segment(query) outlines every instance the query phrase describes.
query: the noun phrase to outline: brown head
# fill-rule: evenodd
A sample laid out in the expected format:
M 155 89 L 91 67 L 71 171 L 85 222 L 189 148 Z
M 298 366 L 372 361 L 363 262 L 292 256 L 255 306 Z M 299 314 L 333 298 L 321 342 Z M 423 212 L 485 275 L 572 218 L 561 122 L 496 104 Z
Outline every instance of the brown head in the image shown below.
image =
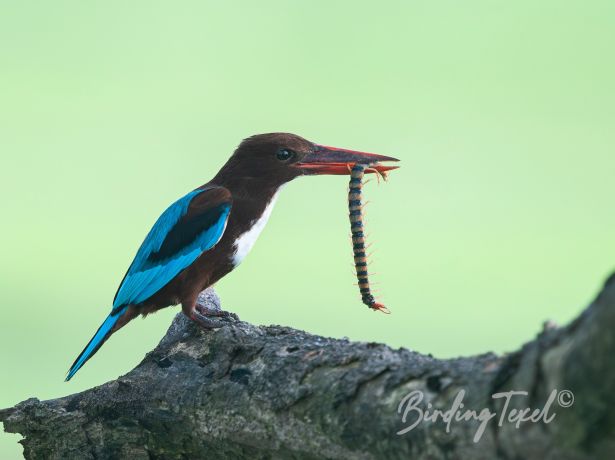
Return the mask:
M 379 164 L 384 161 L 399 161 L 395 158 L 380 155 L 325 146 L 313 143 L 297 135 L 288 133 L 269 133 L 255 135 L 246 139 L 241 143 L 213 181 L 220 184 L 242 182 L 256 182 L 271 187 L 277 187 L 299 176 L 324 174 L 349 175 L 350 167 L 357 163 L 371 164 L 373 170 L 384 172 L 397 167 Z

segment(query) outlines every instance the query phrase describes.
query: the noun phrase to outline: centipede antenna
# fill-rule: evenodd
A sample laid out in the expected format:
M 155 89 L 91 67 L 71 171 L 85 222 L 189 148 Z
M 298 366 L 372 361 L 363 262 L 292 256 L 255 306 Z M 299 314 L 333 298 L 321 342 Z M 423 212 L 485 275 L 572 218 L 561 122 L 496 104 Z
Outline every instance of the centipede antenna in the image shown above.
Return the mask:
M 364 169 L 367 172 L 371 172 L 376 174 L 378 185 L 380 185 L 380 178 L 381 178 L 386 181 L 386 177 L 385 173 L 380 171 L 376 168 L 369 167 Z
M 372 170 L 376 173 L 376 177 L 375 175 L 377 182 L 377 184 L 380 185 L 380 174 L 376 169 Z
M 381 171 L 377 170 L 377 173 L 385 182 L 388 178 L 388 172 L 386 171 Z

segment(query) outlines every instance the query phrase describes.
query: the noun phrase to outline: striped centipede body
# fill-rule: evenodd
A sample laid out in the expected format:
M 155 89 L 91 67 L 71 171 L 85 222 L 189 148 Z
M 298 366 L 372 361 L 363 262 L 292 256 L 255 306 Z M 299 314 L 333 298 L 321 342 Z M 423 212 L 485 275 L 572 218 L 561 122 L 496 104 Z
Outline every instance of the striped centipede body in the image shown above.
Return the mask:
M 350 177 L 348 198 L 349 212 L 355 268 L 361 295 L 363 303 L 373 310 L 379 310 L 389 314 L 388 309 L 382 304 L 377 302 L 371 291 L 368 272 L 364 228 L 362 210 L 363 206 L 362 201 L 362 193 L 363 179 L 365 172 L 370 170 L 370 166 L 365 164 L 355 164 L 350 170 Z M 375 169 L 371 169 L 371 171 L 378 173 L 384 178 L 384 174 L 380 173 Z

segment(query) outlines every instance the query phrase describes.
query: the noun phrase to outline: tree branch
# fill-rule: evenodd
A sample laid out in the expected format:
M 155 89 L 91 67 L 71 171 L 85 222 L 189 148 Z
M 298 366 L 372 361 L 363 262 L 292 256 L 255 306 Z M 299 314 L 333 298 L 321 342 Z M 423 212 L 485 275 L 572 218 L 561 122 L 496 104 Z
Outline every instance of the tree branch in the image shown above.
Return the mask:
M 501 357 L 491 353 L 467 358 L 440 360 L 404 349 L 394 350 L 384 345 L 326 338 L 279 326 L 262 327 L 232 320 L 215 332 L 204 332 L 179 313 L 159 345 L 132 371 L 118 379 L 79 394 L 42 402 L 33 398 L 0 412 L 7 432 L 24 434 L 24 452 L 27 459 L 103 459 L 258 458 L 319 459 L 444 459 L 459 458 L 486 459 L 501 458 L 580 459 L 611 458 L 615 448 L 615 336 L 615 276 L 611 277 L 598 297 L 574 322 L 564 328 L 548 328 L 518 351 Z M 449 410 L 464 389 L 463 409 L 485 410 L 498 415 L 488 421 L 478 443 L 473 441 L 482 424 L 481 420 L 452 421 L 448 433 L 446 421 L 422 422 L 404 434 L 396 434 L 414 422 L 417 412 L 409 411 L 405 424 L 398 410 L 404 397 L 415 390 L 423 394 L 422 408 Z M 545 407 L 552 391 L 571 390 L 575 403 L 567 409 L 554 400 L 546 412 L 556 417 L 550 422 L 525 422 L 517 429 L 514 422 L 497 423 L 504 410 Z M 527 391 L 529 396 L 511 398 L 507 409 L 503 398 L 495 399 L 491 395 L 512 390 Z

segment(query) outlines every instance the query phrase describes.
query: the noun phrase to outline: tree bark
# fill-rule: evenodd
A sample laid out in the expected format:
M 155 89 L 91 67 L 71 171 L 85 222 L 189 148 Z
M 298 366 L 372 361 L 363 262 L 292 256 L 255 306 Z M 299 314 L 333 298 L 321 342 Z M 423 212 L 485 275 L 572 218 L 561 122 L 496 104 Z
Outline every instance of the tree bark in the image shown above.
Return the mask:
M 162 459 L 225 458 L 274 459 L 580 459 L 613 458 L 615 451 L 615 337 L 615 276 L 611 276 L 598 298 L 566 328 L 547 327 L 534 339 L 516 352 L 501 356 L 491 353 L 465 358 L 441 360 L 404 349 L 394 350 L 384 345 L 326 338 L 279 326 L 257 326 L 229 319 L 218 331 L 203 331 L 179 313 L 161 342 L 134 370 L 116 380 L 81 393 L 47 401 L 32 398 L 0 412 L 7 432 L 22 434 L 26 459 Z M 462 422 L 453 417 L 448 433 L 446 420 L 422 421 L 402 435 L 398 433 L 418 421 L 418 412 L 405 395 L 422 395 L 421 409 L 448 411 L 462 389 L 465 393 L 457 415 L 468 409 L 495 415 L 484 424 L 484 433 L 474 442 L 483 422 L 474 418 Z M 544 409 L 537 421 L 521 423 L 518 428 L 508 418 L 513 409 L 528 408 Z M 514 395 L 506 408 L 504 399 L 492 395 L 513 390 L 528 392 L 528 396 Z M 209 292 L 209 302 L 217 306 L 215 294 Z

